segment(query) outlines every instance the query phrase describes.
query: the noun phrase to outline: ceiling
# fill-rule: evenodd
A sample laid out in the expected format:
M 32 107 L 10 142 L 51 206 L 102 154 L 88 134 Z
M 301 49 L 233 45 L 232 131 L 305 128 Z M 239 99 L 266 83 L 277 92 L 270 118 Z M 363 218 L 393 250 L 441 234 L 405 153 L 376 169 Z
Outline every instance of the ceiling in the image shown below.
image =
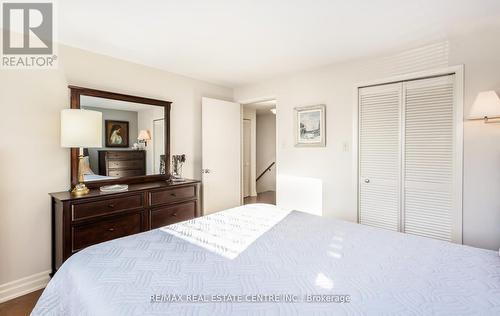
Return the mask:
M 77 47 L 230 87 L 238 86 L 301 70 L 357 58 L 412 48 L 483 28 L 500 26 L 500 0 L 494 0 L 256 0 L 152 0 L 148 1 L 126 0 L 89 0 L 83 1 L 66 0 L 57 2 L 58 22 L 57 29 L 60 42 Z
M 86 96 L 82 95 L 80 98 L 80 104 L 83 109 L 89 107 L 105 109 L 114 110 L 128 111 L 139 112 L 146 110 L 158 109 L 160 107 L 152 105 L 146 104 L 137 103 L 125 101 L 117 100 L 103 98 L 90 96 Z

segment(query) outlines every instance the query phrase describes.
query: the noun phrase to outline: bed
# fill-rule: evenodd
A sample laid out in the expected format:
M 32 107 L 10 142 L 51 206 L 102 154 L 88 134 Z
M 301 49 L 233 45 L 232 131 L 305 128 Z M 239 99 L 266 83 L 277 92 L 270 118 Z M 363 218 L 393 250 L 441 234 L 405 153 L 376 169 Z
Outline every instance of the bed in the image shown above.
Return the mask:
M 353 315 L 371 314 L 404 315 L 500 315 L 500 258 L 497 252 L 383 230 L 294 211 L 289 212 L 267 204 L 252 204 L 89 247 L 70 257 L 51 280 L 37 303 L 32 315 L 274 315 L 348 314 Z
M 110 180 L 117 179 L 116 177 L 106 176 L 94 174 L 85 174 L 84 177 L 84 182 L 98 181 L 105 180 Z

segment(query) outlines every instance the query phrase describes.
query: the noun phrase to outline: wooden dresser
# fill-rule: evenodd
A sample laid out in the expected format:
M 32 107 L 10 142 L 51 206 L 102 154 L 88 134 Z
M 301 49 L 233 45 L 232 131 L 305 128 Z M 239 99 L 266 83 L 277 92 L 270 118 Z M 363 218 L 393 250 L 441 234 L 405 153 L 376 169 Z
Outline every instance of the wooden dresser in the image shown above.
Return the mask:
M 146 151 L 142 150 L 100 150 L 98 155 L 99 167 L 99 174 L 104 176 L 119 177 L 125 177 L 142 176 L 146 175 Z
M 68 192 L 51 193 L 52 203 L 52 274 L 73 254 L 86 247 L 106 241 L 150 230 L 200 216 L 200 182 L 193 180 L 188 180 L 181 183 L 173 184 L 166 181 L 159 181 L 136 184 L 129 184 L 129 191 L 120 193 L 103 193 L 96 189 L 92 189 L 88 195 L 80 197 L 73 196 Z

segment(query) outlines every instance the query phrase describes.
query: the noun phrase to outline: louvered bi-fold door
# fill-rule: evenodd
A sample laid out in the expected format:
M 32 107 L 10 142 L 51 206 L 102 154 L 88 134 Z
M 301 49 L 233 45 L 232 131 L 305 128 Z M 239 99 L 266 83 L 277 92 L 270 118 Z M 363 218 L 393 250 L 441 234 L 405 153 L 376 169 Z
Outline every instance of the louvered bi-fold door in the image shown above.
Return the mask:
M 401 109 L 402 83 L 359 89 L 359 159 L 359 223 L 398 231 L 400 220 L 400 204 L 401 154 Z
M 452 241 L 454 222 L 453 214 L 458 206 L 454 204 L 455 197 L 454 176 L 455 135 L 454 84 L 454 75 L 405 82 L 403 92 L 404 119 L 403 194 L 403 232 L 444 240 Z

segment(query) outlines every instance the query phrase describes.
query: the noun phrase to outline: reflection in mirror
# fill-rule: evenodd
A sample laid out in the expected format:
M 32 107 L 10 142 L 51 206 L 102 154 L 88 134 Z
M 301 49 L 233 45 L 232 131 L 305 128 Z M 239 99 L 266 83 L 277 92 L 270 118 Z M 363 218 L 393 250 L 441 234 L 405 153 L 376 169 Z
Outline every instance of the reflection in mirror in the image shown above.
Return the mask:
M 160 119 L 155 119 L 153 122 L 153 147 L 154 151 L 153 156 L 153 162 L 154 170 L 158 170 L 160 174 L 165 174 L 165 165 L 161 163 L 165 160 L 164 153 L 165 153 L 164 148 L 164 137 L 165 133 L 164 126 L 164 119 L 162 118 Z
M 164 174 L 165 170 L 161 168 L 165 152 L 165 144 L 164 107 L 81 95 L 80 106 L 83 109 L 101 112 L 103 121 L 103 148 L 92 148 L 84 149 L 84 182 L 115 179 L 123 177 L 127 177 Z

